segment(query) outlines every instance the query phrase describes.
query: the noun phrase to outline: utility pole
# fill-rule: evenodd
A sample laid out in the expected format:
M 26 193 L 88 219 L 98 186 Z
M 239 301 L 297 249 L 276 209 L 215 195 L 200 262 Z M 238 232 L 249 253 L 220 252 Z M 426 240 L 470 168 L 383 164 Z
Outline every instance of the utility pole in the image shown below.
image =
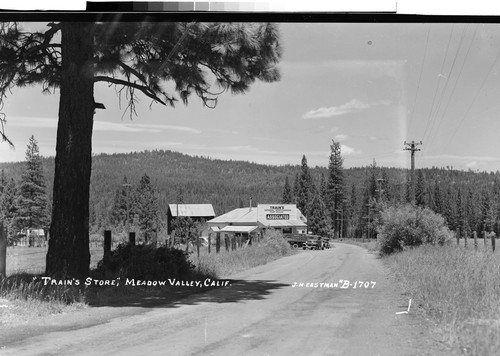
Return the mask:
M 382 195 L 384 190 L 382 188 L 382 184 L 384 180 L 383 178 L 379 178 L 377 179 L 378 187 L 377 191 L 378 195 L 378 201 L 379 203 L 382 202 Z
M 410 184 L 410 195 L 411 203 L 415 205 L 415 181 L 414 177 L 415 159 L 415 152 L 417 151 L 421 151 L 421 149 L 417 148 L 418 145 L 422 145 L 422 141 L 418 142 L 413 141 L 409 143 L 408 144 L 405 140 L 404 144 L 406 147 L 402 150 L 406 150 L 411 152 L 411 163 Z

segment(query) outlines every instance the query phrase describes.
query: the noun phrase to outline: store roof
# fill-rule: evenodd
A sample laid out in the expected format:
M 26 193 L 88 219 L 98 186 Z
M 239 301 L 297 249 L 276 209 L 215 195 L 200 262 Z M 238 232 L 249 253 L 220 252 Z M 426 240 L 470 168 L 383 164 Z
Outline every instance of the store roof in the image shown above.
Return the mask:
M 232 226 L 227 226 L 221 229 L 220 231 L 223 232 L 229 232 L 246 233 L 250 233 L 259 228 L 256 226 L 238 226 L 230 225 Z
M 248 208 L 239 208 L 231 211 L 208 221 L 210 223 L 218 223 L 222 224 L 227 223 L 252 223 L 256 224 L 257 220 L 257 208 L 251 208 L 253 209 Z
M 169 204 L 169 209 L 173 217 L 181 216 L 196 217 L 214 217 L 215 213 L 212 204 Z

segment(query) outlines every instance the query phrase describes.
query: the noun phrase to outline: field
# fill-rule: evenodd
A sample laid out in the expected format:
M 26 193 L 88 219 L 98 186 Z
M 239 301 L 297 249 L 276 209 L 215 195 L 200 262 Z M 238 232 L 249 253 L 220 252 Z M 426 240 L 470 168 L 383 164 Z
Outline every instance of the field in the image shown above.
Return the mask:
M 18 246 L 14 247 L 8 247 L 7 251 L 6 272 L 8 276 L 19 273 L 43 274 L 45 269 L 45 260 L 47 251 L 47 247 L 25 247 Z M 90 250 L 91 256 L 91 268 L 97 266 L 97 263 L 102 259 L 103 253 L 102 247 L 97 247 L 93 246 Z

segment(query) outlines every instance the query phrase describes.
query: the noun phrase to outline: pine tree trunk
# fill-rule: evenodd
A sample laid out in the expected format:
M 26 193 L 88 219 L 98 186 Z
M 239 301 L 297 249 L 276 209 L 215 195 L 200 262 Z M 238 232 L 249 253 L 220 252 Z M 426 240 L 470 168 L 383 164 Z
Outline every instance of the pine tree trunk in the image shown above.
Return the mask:
M 49 245 L 46 261 L 46 274 L 56 278 L 84 278 L 88 275 L 90 262 L 89 243 L 89 191 L 91 171 L 91 145 L 94 109 L 92 60 L 93 52 L 93 23 L 72 23 L 62 23 L 62 64 L 59 115 L 56 151 L 52 218 Z

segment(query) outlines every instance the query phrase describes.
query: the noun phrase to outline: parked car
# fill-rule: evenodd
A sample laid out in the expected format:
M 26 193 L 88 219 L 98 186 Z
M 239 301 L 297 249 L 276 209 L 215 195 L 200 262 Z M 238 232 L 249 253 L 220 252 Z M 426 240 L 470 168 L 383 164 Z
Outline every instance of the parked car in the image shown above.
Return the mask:
M 322 248 L 322 246 L 321 237 L 316 235 L 308 235 L 307 241 L 303 244 L 303 249 L 317 250 Z
M 285 236 L 285 237 L 287 241 L 294 249 L 303 248 L 304 245 L 307 240 L 307 235 L 303 234 L 292 234 Z
M 316 235 L 308 235 L 308 238 L 306 242 L 304 242 L 303 247 L 304 251 L 306 249 L 311 249 L 317 250 L 321 249 L 322 250 L 330 248 L 329 238 Z

